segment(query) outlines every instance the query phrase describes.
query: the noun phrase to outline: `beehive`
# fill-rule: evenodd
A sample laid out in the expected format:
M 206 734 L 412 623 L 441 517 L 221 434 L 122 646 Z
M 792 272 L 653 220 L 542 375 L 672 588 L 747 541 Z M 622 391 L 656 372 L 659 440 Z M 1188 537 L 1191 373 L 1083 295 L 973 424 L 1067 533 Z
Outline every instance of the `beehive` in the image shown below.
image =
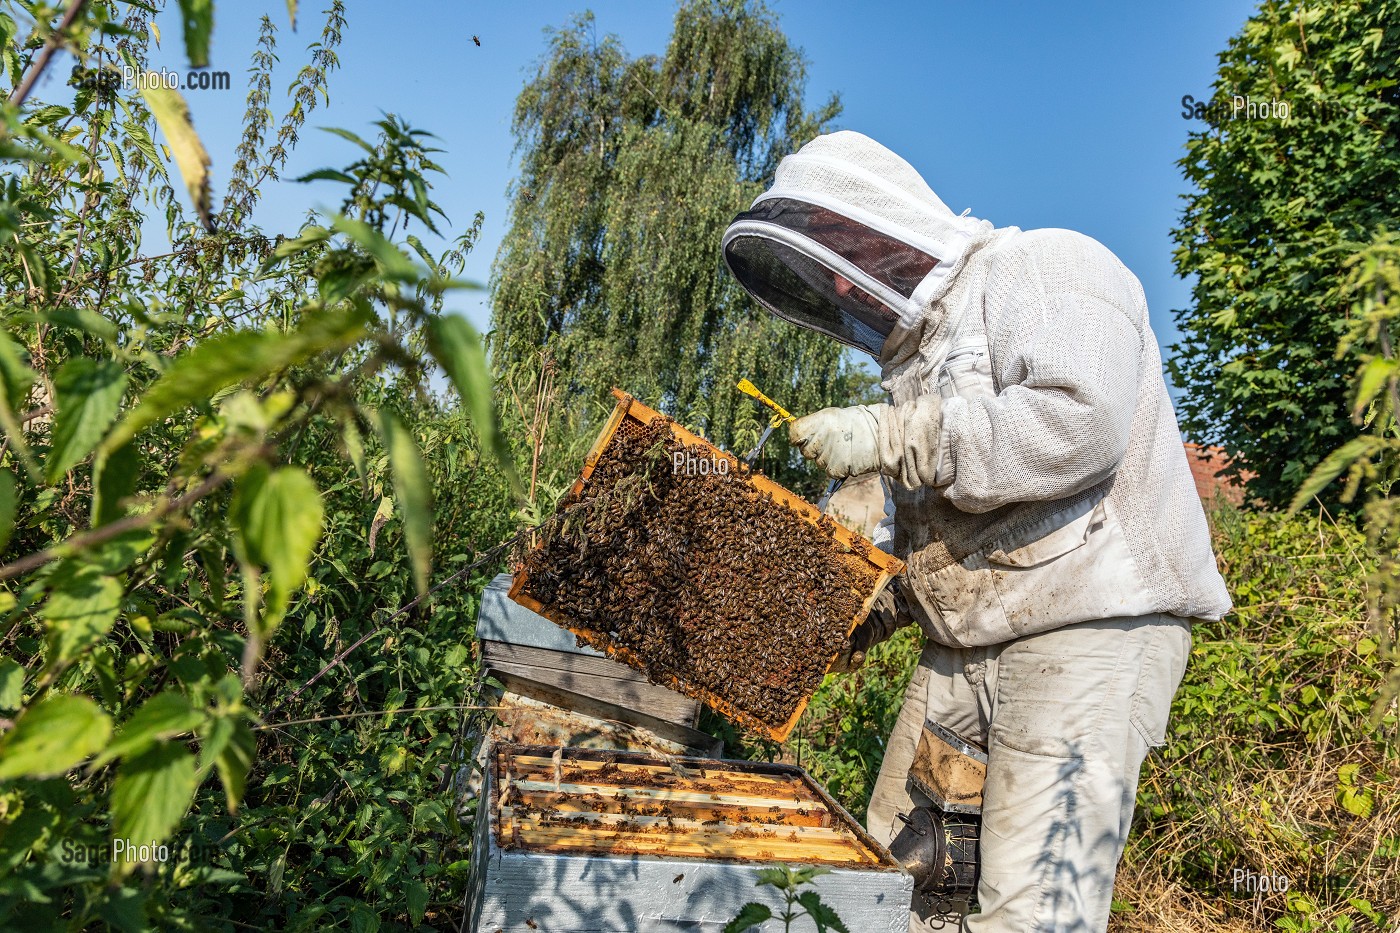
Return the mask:
M 711 465 L 708 476 L 667 476 L 659 483 L 656 464 L 645 467 L 645 487 L 623 505 L 627 519 L 676 509 L 676 502 L 694 503 L 697 488 L 723 494 L 726 519 L 701 521 L 685 512 L 663 529 L 676 540 L 658 556 L 653 526 L 627 530 L 611 540 L 562 545 L 559 531 L 539 542 L 516 574 L 509 596 L 667 688 L 701 700 L 731 720 L 779 741 L 789 734 L 849 633 L 864 619 L 880 590 L 904 565 L 763 475 L 750 472 L 734 457 L 616 389 L 618 402 L 556 518 L 565 523 L 594 509 L 616 509 L 594 475 L 605 462 L 611 477 L 627 457 L 637 458 L 638 438 L 663 438 L 672 450 Z M 570 588 L 598 580 L 567 580 L 584 561 L 597 566 L 623 606 L 609 611 L 624 615 L 632 604 L 648 606 L 644 632 L 624 631 L 617 616 L 582 618 Z M 788 559 L 797 540 L 818 562 Z M 639 570 L 633 565 L 649 541 L 651 566 Z M 715 655 L 726 656 L 721 667 L 712 662 Z
M 757 888 L 758 870 L 776 863 L 825 865 L 831 872 L 816 879 L 815 889 L 852 930 L 893 933 L 907 928 L 912 878 L 798 767 L 772 764 L 654 756 L 586 749 L 498 745 L 488 755 L 487 789 L 478 815 L 473 878 L 468 905 L 468 929 L 537 931 L 718 930 L 748 901 L 781 904 L 772 887 Z

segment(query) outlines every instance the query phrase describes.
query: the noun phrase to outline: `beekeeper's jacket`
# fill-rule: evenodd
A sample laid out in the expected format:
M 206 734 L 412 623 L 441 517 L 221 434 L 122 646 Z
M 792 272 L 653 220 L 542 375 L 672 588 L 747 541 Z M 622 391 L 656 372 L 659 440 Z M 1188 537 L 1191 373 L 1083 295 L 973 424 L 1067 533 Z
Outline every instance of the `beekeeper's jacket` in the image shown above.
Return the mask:
M 1162 364 L 1140 283 L 1107 248 L 1085 235 L 1058 229 L 1023 231 L 953 214 L 906 161 L 860 133 L 840 132 L 818 138 L 782 161 L 773 186 L 724 235 L 724 258 L 740 280 L 769 310 L 876 355 L 891 404 L 872 407 L 878 423 L 880 463 L 893 503 L 893 553 L 908 562 L 904 598 L 931 638 L 948 645 L 990 645 L 1080 621 L 1155 613 L 1218 620 L 1230 607 L 1162 374 Z M 832 279 L 854 288 L 855 298 L 830 292 Z

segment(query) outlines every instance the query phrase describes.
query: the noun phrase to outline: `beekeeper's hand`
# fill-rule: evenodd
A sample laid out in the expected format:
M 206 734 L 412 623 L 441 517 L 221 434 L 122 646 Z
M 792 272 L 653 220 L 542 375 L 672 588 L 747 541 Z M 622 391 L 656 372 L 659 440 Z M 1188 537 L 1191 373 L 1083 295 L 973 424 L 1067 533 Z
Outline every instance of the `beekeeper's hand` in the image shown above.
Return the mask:
M 879 470 L 878 441 L 879 424 L 877 410 L 888 406 L 883 405 L 824 409 L 796 420 L 789 425 L 790 440 L 807 459 L 813 460 L 832 478 L 842 478 L 866 474 Z
M 855 672 L 863 665 L 867 652 L 875 645 L 889 638 L 900 627 L 913 621 L 898 584 L 892 581 L 877 597 L 867 617 L 856 628 L 842 651 L 831 664 L 829 671 L 835 673 Z

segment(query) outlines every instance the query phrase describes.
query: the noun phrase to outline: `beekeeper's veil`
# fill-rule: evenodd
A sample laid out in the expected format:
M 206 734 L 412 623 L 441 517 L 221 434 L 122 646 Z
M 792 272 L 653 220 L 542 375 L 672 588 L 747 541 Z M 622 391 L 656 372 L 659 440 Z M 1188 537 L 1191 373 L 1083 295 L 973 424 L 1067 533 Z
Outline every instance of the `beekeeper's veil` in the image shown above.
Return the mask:
M 817 138 L 780 162 L 773 186 L 732 222 L 721 241 L 725 262 L 744 288 L 773 314 L 879 357 L 883 343 L 897 325 L 913 326 L 946 290 L 979 233 L 992 229 L 987 222 L 954 215 L 907 162 L 861 133 L 842 131 Z

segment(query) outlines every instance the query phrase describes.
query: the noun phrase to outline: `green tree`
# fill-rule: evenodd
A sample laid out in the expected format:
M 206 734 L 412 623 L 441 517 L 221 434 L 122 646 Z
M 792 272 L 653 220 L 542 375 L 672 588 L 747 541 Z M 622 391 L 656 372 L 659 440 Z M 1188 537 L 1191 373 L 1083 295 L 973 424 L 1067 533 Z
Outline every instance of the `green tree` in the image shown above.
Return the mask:
M 621 387 L 736 449 L 752 444 L 765 416 L 732 386 L 746 376 L 795 413 L 848 402 L 867 382 L 835 342 L 776 320 L 752 302 L 723 267 L 718 245 L 725 227 L 763 188 L 781 157 L 823 130 L 840 110 L 835 97 L 816 112 L 804 111 L 805 64 L 762 3 L 745 0 L 688 0 L 676 14 L 672 39 L 664 57 L 629 58 L 613 36 L 597 40 L 591 13 L 551 35 L 549 52 L 517 101 L 513 128 L 522 154 L 520 175 L 513 187 L 510 226 L 493 270 L 493 360 L 502 372 L 548 347 L 558 362 L 564 399 L 608 407 L 607 389 Z M 784 463 L 781 441 L 769 463 Z
M 1207 126 L 1191 134 L 1181 166 L 1195 190 L 1188 194 L 1181 224 L 1175 231 L 1177 272 L 1194 278 L 1193 305 L 1175 314 L 1182 335 L 1168 368 L 1185 394 L 1178 407 L 1185 430 L 1198 441 L 1221 444 L 1240 456 L 1235 468 L 1254 471 L 1251 493 L 1284 506 L 1312 469 L 1327 455 L 1359 432 L 1349 418 L 1348 384 L 1357 360 L 1333 355 L 1347 326 L 1346 259 L 1380 227 L 1395 228 L 1400 220 L 1400 3 L 1395 0 L 1341 0 L 1331 4 L 1268 0 L 1222 53 Z M 1273 102 L 1288 106 L 1285 119 Z

